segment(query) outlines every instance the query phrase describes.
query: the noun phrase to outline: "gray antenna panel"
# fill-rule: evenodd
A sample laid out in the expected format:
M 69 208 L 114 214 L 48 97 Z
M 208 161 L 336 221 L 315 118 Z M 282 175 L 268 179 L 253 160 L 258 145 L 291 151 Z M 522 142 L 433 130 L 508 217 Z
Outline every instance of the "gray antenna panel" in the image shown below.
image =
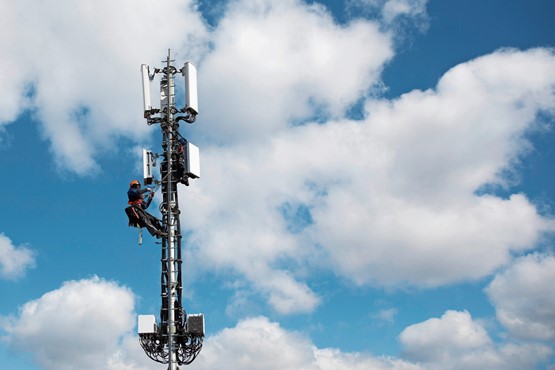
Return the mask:
M 153 170 L 153 158 L 152 151 L 145 149 L 143 149 L 143 180 L 145 185 L 150 185 L 153 181 L 152 168 Z

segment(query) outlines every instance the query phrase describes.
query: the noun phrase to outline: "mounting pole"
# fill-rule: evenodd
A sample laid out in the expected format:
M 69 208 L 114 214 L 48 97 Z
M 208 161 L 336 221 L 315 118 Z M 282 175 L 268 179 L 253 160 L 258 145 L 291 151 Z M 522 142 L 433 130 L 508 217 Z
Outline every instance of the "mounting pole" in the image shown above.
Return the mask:
M 166 211 L 168 243 L 167 242 L 168 254 L 168 273 L 170 280 L 169 284 L 168 307 L 168 332 L 169 366 L 168 370 L 177 370 L 176 340 L 175 309 L 175 301 L 177 298 L 176 290 L 177 286 L 176 266 L 176 248 L 179 248 L 176 242 L 176 223 L 174 217 L 174 212 L 177 202 L 176 182 L 175 184 L 172 178 L 172 172 L 170 169 L 166 176 Z M 173 168 L 173 145 L 174 125 L 172 108 L 175 106 L 174 81 L 171 69 L 171 51 L 169 48 L 168 53 L 166 70 L 167 108 L 166 116 L 167 128 L 165 132 L 167 133 L 166 162 L 169 169 Z

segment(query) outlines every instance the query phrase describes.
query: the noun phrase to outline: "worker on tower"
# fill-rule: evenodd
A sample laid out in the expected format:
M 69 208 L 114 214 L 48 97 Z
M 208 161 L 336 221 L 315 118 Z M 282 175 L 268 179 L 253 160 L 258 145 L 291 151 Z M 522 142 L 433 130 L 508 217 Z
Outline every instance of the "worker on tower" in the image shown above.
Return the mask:
M 153 196 L 153 190 L 149 188 L 145 188 L 141 189 L 140 184 L 138 180 L 131 180 L 130 187 L 128 191 L 128 204 L 133 205 L 139 205 L 143 209 L 147 209 L 150 204 L 152 200 Z M 143 193 L 149 192 L 150 198 L 145 203 Z
M 150 234 L 158 238 L 163 237 L 165 233 L 160 221 L 146 211 L 153 199 L 154 191 L 149 188 L 140 189 L 140 184 L 138 180 L 134 180 L 130 182 L 130 187 L 128 191 L 128 202 L 129 206 L 125 209 L 125 211 L 129 219 L 129 226 L 140 227 L 146 227 Z M 146 202 L 143 194 L 147 192 L 151 194 Z

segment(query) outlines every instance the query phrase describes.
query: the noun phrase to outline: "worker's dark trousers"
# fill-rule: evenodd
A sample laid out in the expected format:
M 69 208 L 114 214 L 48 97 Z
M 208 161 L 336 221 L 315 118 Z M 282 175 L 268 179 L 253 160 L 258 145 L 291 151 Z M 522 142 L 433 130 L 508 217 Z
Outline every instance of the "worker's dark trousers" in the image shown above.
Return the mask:
M 162 226 L 159 220 L 144 210 L 139 206 L 132 205 L 124 209 L 129 219 L 129 226 L 140 227 L 146 227 L 150 234 L 156 237 L 161 237 L 164 231 Z

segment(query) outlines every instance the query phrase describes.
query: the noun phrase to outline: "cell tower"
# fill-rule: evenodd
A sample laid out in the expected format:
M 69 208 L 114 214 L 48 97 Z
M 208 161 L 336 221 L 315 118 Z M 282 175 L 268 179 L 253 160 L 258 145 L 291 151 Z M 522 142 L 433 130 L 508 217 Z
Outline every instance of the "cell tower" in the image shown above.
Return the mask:
M 188 61 L 180 70 L 174 67 L 170 49 L 168 55 L 163 68 L 151 68 L 145 64 L 141 65 L 143 88 L 144 116 L 148 125 L 159 124 L 162 132 L 162 144 L 163 154 L 156 154 L 146 148 L 143 152 L 145 185 L 161 185 L 163 198 L 160 207 L 163 229 L 161 245 L 161 300 L 160 321 L 156 322 L 155 315 L 138 315 L 138 332 L 141 345 L 149 358 L 160 363 L 169 364 L 168 370 L 179 370 L 178 365 L 189 365 L 198 355 L 202 347 L 204 335 L 204 314 L 187 314 L 182 304 L 182 264 L 181 247 L 182 237 L 180 223 L 177 184 L 181 182 L 187 185 L 190 178 L 200 177 L 199 154 L 198 148 L 187 141 L 179 132 L 179 121 L 194 123 L 198 110 L 196 68 Z M 179 73 L 183 76 L 185 84 L 185 106 L 181 109 L 176 109 L 174 76 Z M 160 108 L 153 108 L 150 101 L 150 83 L 157 74 L 161 74 L 160 83 Z M 160 181 L 154 178 L 152 172 L 158 158 L 161 158 L 160 171 Z

